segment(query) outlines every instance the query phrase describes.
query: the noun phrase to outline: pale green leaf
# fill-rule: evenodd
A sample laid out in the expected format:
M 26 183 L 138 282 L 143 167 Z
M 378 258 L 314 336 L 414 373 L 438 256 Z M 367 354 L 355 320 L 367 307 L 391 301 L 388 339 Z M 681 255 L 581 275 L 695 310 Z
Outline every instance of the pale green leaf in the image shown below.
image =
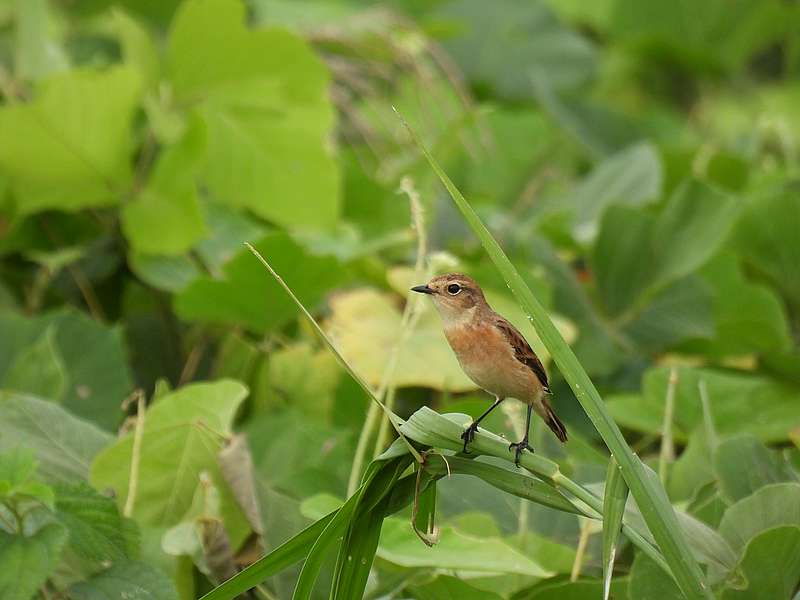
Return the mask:
M 298 35 L 279 29 L 250 30 L 245 25 L 245 5 L 237 0 L 193 0 L 182 5 L 172 25 L 167 55 L 168 73 L 179 99 L 195 103 L 208 128 L 208 152 L 204 178 L 217 198 L 233 205 L 247 207 L 261 216 L 284 226 L 328 227 L 334 224 L 339 214 L 339 175 L 329 140 L 334 122 L 334 114 L 328 95 L 328 74 L 322 62 Z
M 229 380 L 220 380 L 213 383 L 200 383 L 187 386 L 164 396 L 147 411 L 141 447 L 138 485 L 133 516 L 141 524 L 165 527 L 174 525 L 181 521 L 191 505 L 202 472 L 207 472 L 220 491 L 223 517 L 233 544 L 240 543 L 249 530 L 246 520 L 224 481 L 217 460 L 224 436 L 230 436 L 234 414 L 248 391 L 240 383 Z M 119 506 L 124 505 L 128 496 L 133 435 L 129 433 L 97 456 L 92 465 L 90 479 L 95 488 L 114 488 Z
M 0 167 L 9 178 L 18 214 L 29 214 L 52 208 L 69 211 L 117 203 L 130 178 L 131 122 L 140 91 L 140 81 L 137 71 L 126 67 L 114 67 L 104 71 L 74 70 L 42 82 L 35 99 L 27 104 L 8 104 L 0 108 L 0 139 L 14 140 L 14 144 L 0 144 Z
M 137 198 L 126 205 L 122 211 L 122 228 L 134 252 L 146 254 L 180 255 L 205 236 L 206 231 L 196 189 L 195 174 L 204 155 L 206 143 L 204 124 L 195 118 L 178 143 L 162 151 L 145 188 Z

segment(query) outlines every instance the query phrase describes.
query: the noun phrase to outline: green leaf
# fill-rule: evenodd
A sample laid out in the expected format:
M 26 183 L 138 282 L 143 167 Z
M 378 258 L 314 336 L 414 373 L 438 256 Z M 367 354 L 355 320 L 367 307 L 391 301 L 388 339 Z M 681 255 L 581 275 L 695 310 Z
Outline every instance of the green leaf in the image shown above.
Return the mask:
M 71 482 L 88 477 L 89 466 L 94 456 L 112 441 L 112 436 L 94 425 L 72 415 L 56 404 L 28 396 L 0 392 L 0 451 L 22 447 L 30 448 L 39 463 L 39 473 L 49 482 Z
M 533 82 L 536 100 L 549 115 L 563 130 L 583 147 L 590 156 L 597 158 L 608 156 L 621 151 L 646 137 L 639 122 L 622 113 L 598 102 L 581 93 L 559 94 L 541 77 L 536 77 Z
M 126 63 L 137 68 L 142 75 L 145 89 L 153 89 L 159 81 L 161 68 L 160 63 L 160 58 L 156 44 L 146 28 L 135 19 L 117 8 L 113 13 L 113 24 L 120 42 L 123 56 Z
M 141 280 L 157 289 L 173 293 L 177 293 L 183 290 L 193 281 L 201 276 L 201 270 L 190 256 L 177 256 L 147 255 L 132 253 L 128 257 L 128 264 L 131 269 Z
M 567 580 L 553 581 L 547 581 L 536 585 L 526 593 L 514 594 L 514 600 L 594 600 L 599 597 L 602 592 L 602 582 L 598 580 L 590 580 L 586 579 L 573 582 Z M 628 597 L 629 584 L 627 579 L 616 578 L 611 584 L 612 597 L 623 599 Z M 635 595 L 636 600 L 640 598 Z
M 663 57 L 659 60 L 673 60 L 693 66 L 698 70 L 721 67 L 730 70 L 741 67 L 755 53 L 781 38 L 787 29 L 790 15 L 779 2 L 752 0 L 742 0 L 732 4 L 722 0 L 711 0 L 703 3 L 685 2 L 664 5 L 656 1 L 621 0 L 615 3 L 610 21 L 612 34 L 624 41 L 635 41 L 654 48 L 659 48 L 670 57 Z
M 420 147 L 429 163 L 446 188 L 467 222 L 478 237 L 520 304 L 534 325 L 541 339 L 589 418 L 618 462 L 634 498 L 643 509 L 645 520 L 682 590 L 690 598 L 710 598 L 711 594 L 699 566 L 690 551 L 687 542 L 678 528 L 674 527 L 675 517 L 672 506 L 665 500 L 666 494 L 658 482 L 654 482 L 644 471 L 642 464 L 632 452 L 589 377 L 543 308 L 494 238 L 460 192 L 418 140 L 411 129 L 406 125 L 413 138 Z
M 328 138 L 332 133 L 334 114 L 328 95 L 328 74 L 323 64 L 301 37 L 280 29 L 250 30 L 245 26 L 245 5 L 237 0 L 193 0 L 183 4 L 173 21 L 167 52 L 167 71 L 179 100 L 194 103 L 208 126 L 208 151 L 204 177 L 216 197 L 230 204 L 247 207 L 260 216 L 284 226 L 328 227 L 336 222 L 339 212 L 339 175 Z M 204 39 L 205 43 L 198 47 L 197 39 Z
M 131 556 L 130 546 L 132 541 L 125 531 L 131 526 L 125 524 L 113 499 L 103 496 L 84 482 L 70 484 L 61 484 L 56 489 L 56 516 L 69 532 L 69 548 L 82 558 L 98 563 L 105 561 L 113 562 Z
M 607 314 L 611 316 L 620 316 L 636 302 L 652 284 L 656 270 L 657 255 L 651 244 L 652 234 L 656 221 L 655 217 L 650 214 L 630 207 L 612 206 L 603 215 L 599 233 L 593 249 L 592 260 L 597 280 L 597 291 Z
M 162 151 L 145 188 L 136 199 L 125 205 L 122 211 L 122 228 L 134 252 L 145 254 L 178 255 L 188 250 L 207 234 L 196 190 L 195 175 L 203 158 L 206 145 L 204 124 L 198 119 L 193 119 L 180 141 Z
M 608 600 L 610 596 L 614 563 L 629 489 L 613 456 L 609 460 L 605 486 L 603 508 L 603 543 L 602 554 L 603 576 L 603 600 Z
M 175 298 L 175 308 L 179 315 L 186 319 L 245 326 L 257 332 L 263 332 L 279 327 L 293 318 L 296 313 L 292 301 L 288 299 L 276 282 L 265 276 L 262 269 L 246 249 L 242 248 L 239 252 L 224 268 L 224 280 L 205 277 L 194 280 Z M 320 301 L 326 292 L 342 279 L 342 269 L 334 258 L 309 255 L 285 233 L 274 232 L 267 235 L 254 245 L 282 272 L 286 274 L 286 280 L 304 302 L 312 305 Z M 299 264 L 303 265 L 302 271 L 295 268 Z
M 800 309 L 800 246 L 796 242 L 796 233 L 800 227 L 800 199 L 795 188 L 786 188 L 760 194 L 751 200 L 735 231 L 733 242 L 747 264 L 752 268 L 754 272 L 777 289 L 795 310 Z
M 636 206 L 648 204 L 658 198 L 661 193 L 663 175 L 660 159 L 653 146 L 646 143 L 638 143 L 605 159 L 596 166 L 566 198 L 566 202 L 559 202 L 558 209 L 566 208 L 575 214 L 573 229 L 576 239 L 586 242 L 594 238 L 597 230 L 597 222 L 607 207 L 613 204 Z
M 618 316 L 642 301 L 641 297 L 680 279 L 708 261 L 724 241 L 739 213 L 739 205 L 735 200 L 697 181 L 689 180 L 676 189 L 657 218 L 641 210 L 613 205 L 604 215 L 592 259 L 597 278 L 598 291 L 610 316 Z
M 800 425 L 800 415 L 797 410 L 798 391 L 794 388 L 763 377 L 740 373 L 678 366 L 678 383 L 676 387 L 675 402 L 674 436 L 677 441 L 685 441 L 691 432 L 704 426 L 698 387 L 699 382 L 704 380 L 708 390 L 714 427 L 720 436 L 751 432 L 764 442 L 788 440 L 789 431 Z M 610 411 L 620 424 L 635 430 L 650 433 L 659 433 L 662 424 L 667 386 L 670 368 L 658 367 L 647 371 L 643 379 L 643 395 L 610 396 L 607 404 Z M 752 417 L 758 413 L 758 420 Z
M 787 526 L 767 530 L 750 540 L 745 548 L 744 554 L 738 568 L 745 582 L 736 581 L 727 585 L 721 596 L 722 600 L 769 600 L 781 598 L 790 598 L 800 582 L 800 526 Z
M 689 180 L 677 188 L 661 213 L 654 229 L 652 243 L 658 258 L 658 274 L 654 279 L 658 282 L 672 281 L 688 274 L 706 262 L 724 242 L 740 212 L 740 205 L 735 198 L 695 180 Z
M 408 591 L 413 599 L 420 600 L 440 600 L 444 598 L 457 598 L 465 600 L 501 600 L 501 596 L 492 592 L 475 588 L 469 585 L 461 579 L 453 576 L 439 575 L 432 581 L 419 585 L 409 586 Z
M 54 494 L 52 488 L 39 481 L 34 479 L 37 464 L 31 451 L 26 448 L 17 448 L 0 454 L 0 500 L 6 499 L 13 502 L 35 500 L 52 509 L 54 500 Z
M 124 560 L 116 563 L 106 570 L 101 572 L 84 582 L 75 583 L 69 590 L 70 598 L 77 600 L 105 600 L 113 598 L 123 598 L 131 600 L 178 600 L 178 594 L 172 581 L 160 570 L 144 563 Z
M 629 597 L 638 600 L 684 600 L 684 596 L 680 591 L 673 579 L 660 568 L 653 561 L 643 554 L 637 554 L 633 563 L 628 591 Z
M 55 341 L 54 326 L 49 326 L 42 334 L 37 341 L 19 352 L 3 377 L 2 387 L 9 390 L 36 395 L 48 398 L 61 399 L 67 385 L 67 373 Z
M 575 88 L 590 78 L 595 66 L 595 54 L 592 45 L 585 39 L 562 25 L 543 3 L 529 3 L 519 4 L 509 0 L 504 0 L 495 6 L 496 10 L 488 11 L 480 0 L 455 0 L 444 5 L 434 13 L 438 25 L 448 34 L 444 41 L 445 47 L 474 85 L 489 89 L 497 96 L 515 100 L 532 98 L 531 77 L 542 77 L 555 89 Z
M 722 492 L 728 501 L 735 502 L 770 484 L 798 480 L 782 456 L 769 449 L 759 440 L 751 435 L 745 434 L 723 440 L 716 449 L 714 455 L 714 469 Z
M 103 72 L 74 70 L 41 83 L 36 99 L 26 104 L 11 104 L 0 108 L 0 138 L 14 142 L 0 145 L 0 167 L 10 179 L 18 214 L 30 214 L 53 208 L 68 211 L 117 203 L 130 178 L 131 122 L 140 91 L 139 75 L 135 70 L 125 67 L 112 67 Z
M 110 328 L 73 309 L 63 309 L 29 319 L 9 313 L 0 315 L 0 330 L 4 331 L 5 342 L 0 348 L 0 381 L 17 358 L 52 328 L 55 334 L 55 349 L 62 360 L 68 384 L 62 396 L 51 398 L 59 401 L 76 416 L 85 418 L 107 429 L 115 429 L 122 417 L 121 404 L 130 393 L 133 386 L 126 361 L 119 328 Z
M 717 256 L 700 270 L 699 275 L 712 286 L 715 333 L 712 341 L 694 343 L 689 347 L 714 356 L 728 356 L 787 349 L 790 345 L 790 332 L 785 309 L 775 291 L 767 286 L 750 282 L 744 278 L 735 254 L 727 252 Z
M 465 534 L 449 526 L 442 526 L 438 543 L 430 548 L 421 543 L 411 529 L 407 520 L 391 518 L 385 521 L 378 550 L 379 557 L 394 564 L 409 568 L 427 568 L 450 569 L 474 572 L 511 573 L 542 578 L 552 576 L 552 573 L 499 538 L 480 538 Z
M 53 73 L 66 70 L 69 66 L 68 56 L 53 35 L 52 17 L 46 0 L 30 0 L 32 1 L 17 4 L 16 25 L 16 38 L 17 44 L 16 51 L 15 72 L 17 77 L 35 80 Z
M 754 493 L 740 500 L 727 509 L 720 525 L 719 532 L 730 544 L 733 549 L 742 555 L 748 542 L 757 535 L 769 529 L 785 526 L 800 526 L 800 483 L 779 483 L 765 486 Z
M 12 535 L 0 528 L 0 600 L 30 600 L 39 588 L 54 571 L 58 565 L 67 536 L 66 530 L 58 523 L 50 523 L 42 527 L 30 536 Z
M 138 484 L 133 516 L 140 524 L 167 527 L 180 523 L 190 506 L 202 472 L 207 472 L 220 491 L 223 517 L 233 544 L 237 546 L 250 531 L 245 518 L 224 481 L 217 460 L 223 437 L 230 435 L 233 418 L 247 391 L 240 383 L 229 380 L 220 380 L 213 383 L 201 383 L 189 385 L 162 397 L 148 409 L 142 437 Z M 109 487 L 114 489 L 119 506 L 126 502 L 129 489 L 130 471 L 134 434 L 128 434 L 100 453 L 92 464 L 90 478 L 93 486 L 102 489 Z

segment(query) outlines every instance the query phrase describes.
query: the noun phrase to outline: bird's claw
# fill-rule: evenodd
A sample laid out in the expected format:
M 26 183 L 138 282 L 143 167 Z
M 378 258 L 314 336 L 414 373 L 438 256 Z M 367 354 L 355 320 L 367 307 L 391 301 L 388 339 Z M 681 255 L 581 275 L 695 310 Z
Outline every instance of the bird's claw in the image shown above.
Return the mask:
M 467 448 L 468 444 L 474 440 L 475 434 L 478 428 L 475 423 L 472 423 L 460 436 L 464 443 L 462 452 L 466 454 L 470 453 Z
M 533 453 L 534 453 L 534 449 L 528 443 L 527 436 L 519 442 L 514 442 L 509 445 L 509 451 L 515 448 L 515 464 L 518 468 L 520 465 L 520 458 L 522 454 L 526 449 Z

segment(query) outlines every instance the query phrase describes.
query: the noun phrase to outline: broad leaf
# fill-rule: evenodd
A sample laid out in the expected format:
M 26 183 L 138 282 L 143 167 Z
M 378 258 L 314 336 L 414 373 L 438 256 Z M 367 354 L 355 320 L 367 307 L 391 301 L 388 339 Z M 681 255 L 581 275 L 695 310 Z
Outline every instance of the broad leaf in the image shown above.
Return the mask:
M 795 388 L 760 376 L 707 369 L 679 367 L 675 401 L 674 437 L 679 441 L 686 440 L 693 430 L 703 428 L 702 408 L 699 398 L 698 383 L 704 381 L 708 390 L 714 427 L 721 436 L 747 432 L 755 435 L 764 442 L 778 441 L 788 439 L 789 431 L 800 424 L 800 414 L 796 408 L 800 392 Z M 643 432 L 657 433 L 661 430 L 666 392 L 670 369 L 658 367 L 648 370 L 643 378 L 643 395 L 622 395 L 609 397 L 608 408 L 621 425 Z
M 113 67 L 103 72 L 74 70 L 41 83 L 36 99 L 26 104 L 18 103 L 8 104 L 0 108 L 0 138 L 15 142 L 0 145 L 0 167 L 9 178 L 18 214 L 29 214 L 53 208 L 73 211 L 88 207 L 117 203 L 130 178 L 131 122 L 140 91 L 139 73 L 129 67 Z
M 0 381 L 4 378 L 10 369 L 16 369 L 20 378 L 23 374 L 20 370 L 27 368 L 22 358 L 37 341 L 45 345 L 35 352 L 47 354 L 51 362 L 49 367 L 44 362 L 43 374 L 60 369 L 56 361 L 60 358 L 68 385 L 63 388 L 63 394 L 49 398 L 60 402 L 75 415 L 91 421 L 107 429 L 114 429 L 122 418 L 121 403 L 130 393 L 133 387 L 130 377 L 119 329 L 109 328 L 78 311 L 66 309 L 29 319 L 11 314 L 0 315 L 0 328 L 4 333 L 5 342 L 0 349 Z M 49 329 L 53 330 L 54 349 L 48 351 L 46 338 L 41 338 Z M 54 377 L 49 389 L 54 392 Z
M 250 30 L 245 26 L 245 5 L 237 0 L 192 0 L 183 4 L 172 25 L 167 54 L 167 72 L 179 99 L 196 105 L 207 126 L 208 150 L 204 178 L 216 197 L 234 205 L 247 207 L 263 217 L 285 226 L 327 227 L 335 223 L 339 210 L 339 176 L 328 139 L 332 132 L 334 114 L 328 95 L 328 74 L 322 62 L 298 35 L 280 29 Z M 199 47 L 197 39 L 205 39 Z
M 481 0 L 455 0 L 446 4 L 436 11 L 435 16 L 441 27 L 450 34 L 445 38 L 445 46 L 473 84 L 492 90 L 498 96 L 518 100 L 533 97 L 531 79 L 535 76 L 544 78 L 555 89 L 574 88 L 588 79 L 594 68 L 594 49 L 588 41 L 560 24 L 543 2 L 519 4 L 506 0 L 495 5 L 495 10 L 487 11 Z
M 69 548 L 82 558 L 98 563 L 105 561 L 113 562 L 135 554 L 137 540 L 133 536 L 135 530 L 131 524 L 124 522 L 113 499 L 102 495 L 84 482 L 73 484 L 62 484 L 57 487 L 56 516 L 69 532 Z
M 800 483 L 779 483 L 766 486 L 733 504 L 725 513 L 719 528 L 720 533 L 741 556 L 748 542 L 757 535 L 769 529 L 785 526 L 800 526 Z
M 195 176 L 204 154 L 206 142 L 204 124 L 195 118 L 180 141 L 163 151 L 154 167 L 147 184 L 136 199 L 127 204 L 122 210 L 122 227 L 133 251 L 143 254 L 178 255 L 189 249 L 205 235 L 206 231 L 197 193 Z
M 64 527 L 56 523 L 51 523 L 45 525 L 30 536 L 12 535 L 0 528 L 0 599 L 5 600 L 30 600 L 47 578 L 52 575 L 59 563 L 61 553 L 67 538 L 67 533 Z
M 247 390 L 238 382 L 221 380 L 216 382 L 193 384 L 160 398 L 147 412 L 141 447 L 137 492 L 132 516 L 142 524 L 165 527 L 174 525 L 182 520 L 190 506 L 202 472 L 208 472 L 221 494 L 221 511 L 233 543 L 238 545 L 246 535 L 249 529 L 245 518 L 226 485 L 217 462 L 217 455 L 222 446 L 222 437 L 230 435 L 233 417 Z M 134 434 L 130 433 L 96 456 L 91 469 L 91 483 L 98 488 L 114 488 L 119 506 L 125 505 L 128 493 Z
M 193 281 L 175 297 L 175 309 L 185 319 L 244 326 L 258 332 L 264 332 L 280 326 L 292 319 L 296 313 L 294 306 L 277 283 L 263 273 L 263 269 L 243 246 L 233 259 L 224 266 L 224 278 L 201 277 Z M 287 282 L 304 302 L 313 305 L 342 279 L 342 271 L 338 262 L 330 257 L 318 257 L 309 254 L 285 233 L 272 232 L 267 235 L 254 245 L 285 275 Z M 296 268 L 300 264 L 304 265 L 302 271 Z
M 754 436 L 745 434 L 724 440 L 716 449 L 714 455 L 714 468 L 722 493 L 727 500 L 734 502 L 746 497 L 767 485 L 774 483 L 797 481 L 797 477 L 781 455 L 767 447 Z
M 460 532 L 448 526 L 443 527 L 440 534 L 439 542 L 431 548 L 422 544 L 410 528 L 406 520 L 390 518 L 384 522 L 378 554 L 379 557 L 392 563 L 406 567 L 423 567 L 476 572 L 511 573 L 536 577 L 549 577 L 553 574 L 502 540 L 498 539 L 477 538 Z
M 744 579 L 744 584 L 740 581 L 735 581 L 727 585 L 721 596 L 722 600 L 769 600 L 781 598 L 789 598 L 796 589 L 800 580 L 800 526 L 786 526 L 767 530 L 750 540 L 745 548 L 743 557 L 739 565 L 739 571 Z
M 178 594 L 172 581 L 161 571 L 144 563 L 124 560 L 116 563 L 108 569 L 97 574 L 86 581 L 75 584 L 69 590 L 70 598 L 77 600 L 104 600 L 112 598 L 123 598 L 133 600 L 178 600 Z
M 30 396 L 0 392 L 0 451 L 22 447 L 29 448 L 38 460 L 40 474 L 48 481 L 65 483 L 88 478 L 90 464 L 95 455 L 112 442 L 112 436 L 92 424 L 72 415 L 56 404 Z

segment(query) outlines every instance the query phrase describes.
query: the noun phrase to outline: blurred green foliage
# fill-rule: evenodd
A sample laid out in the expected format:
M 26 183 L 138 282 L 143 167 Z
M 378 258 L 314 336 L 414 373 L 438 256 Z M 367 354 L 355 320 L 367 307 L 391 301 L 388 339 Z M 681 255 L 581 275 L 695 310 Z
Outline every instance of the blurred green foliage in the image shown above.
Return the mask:
M 579 551 L 579 517 L 506 494 L 480 478 L 454 474 L 435 483 L 439 544 L 431 550 L 413 535 L 409 508 L 382 520 L 414 496 L 408 458 L 390 457 L 368 468 L 360 493 L 375 505 L 342 504 L 368 400 L 297 316 L 295 306 L 242 244 L 252 242 L 321 321 L 343 355 L 371 386 L 394 390 L 396 412 L 405 419 L 422 405 L 477 416 L 489 401 L 458 370 L 429 305 L 417 304 L 409 326 L 402 316 L 418 247 L 407 196 L 396 191 L 405 176 L 421 199 L 430 271 L 465 270 L 482 282 L 494 307 L 517 323 L 546 362 L 545 349 L 393 113 L 393 105 L 409 120 L 469 199 L 574 349 L 637 453 L 659 473 L 716 596 L 725 599 L 791 599 L 800 585 L 800 28 L 800 5 L 780 0 L 546 0 L 486 3 L 475 0 L 320 0 L 0 1 L 0 599 L 196 598 L 341 505 L 365 533 L 357 548 L 371 571 L 336 564 L 333 533 L 305 568 L 291 564 L 264 582 L 256 597 L 290 598 L 299 580 L 314 598 L 366 586 L 366 598 L 597 598 L 602 594 L 603 542 L 594 528 Z M 605 479 L 607 455 L 568 387 L 551 367 L 555 402 L 572 435 L 562 448 L 536 423 L 534 446 L 576 481 L 591 486 Z M 622 534 L 610 588 L 615 599 L 679 598 L 674 582 Z M 515 439 L 522 414 L 513 406 L 487 420 L 487 428 Z M 664 424 L 670 376 L 677 377 L 671 427 Z M 375 494 L 388 484 L 404 486 L 404 501 Z M 139 388 L 147 401 L 142 415 L 132 393 Z M 371 437 L 367 459 L 386 449 Z M 581 577 L 569 580 L 577 559 Z

